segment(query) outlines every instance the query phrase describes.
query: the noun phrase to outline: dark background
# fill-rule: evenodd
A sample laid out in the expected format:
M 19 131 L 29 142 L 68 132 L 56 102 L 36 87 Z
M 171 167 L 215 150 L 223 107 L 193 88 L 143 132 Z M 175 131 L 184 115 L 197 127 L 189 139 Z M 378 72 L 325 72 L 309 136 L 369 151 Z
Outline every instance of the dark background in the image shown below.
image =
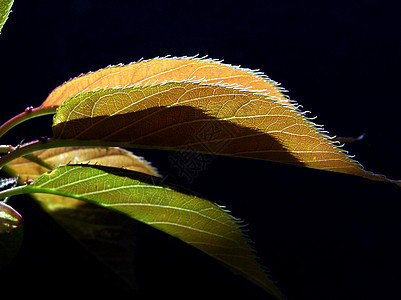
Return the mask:
M 53 89 L 72 77 L 110 65 L 167 55 L 179 56 L 206 55 L 236 65 L 260 70 L 289 90 L 289 95 L 318 117 L 316 121 L 332 134 L 346 136 L 366 135 L 362 141 L 344 146 L 368 169 L 395 179 L 401 178 L 400 105 L 399 87 L 401 63 L 401 12 L 398 1 L 369 0 L 359 1 L 139 1 L 103 0 L 39 1 L 17 0 L 0 37 L 1 116 L 4 122 L 30 105 L 39 106 Z M 189 184 L 168 162 L 169 152 L 134 150 L 147 159 L 172 181 L 183 184 L 210 200 L 228 207 L 234 216 L 244 219 L 262 264 L 267 267 L 288 299 L 401 299 L 401 190 L 392 184 L 376 182 L 350 176 L 267 162 L 229 158 L 216 158 Z M 12 202 L 25 217 L 25 242 L 17 263 L 3 276 L 1 289 L 8 287 L 18 294 L 61 296 L 99 296 L 106 295 L 121 296 L 130 294 L 108 270 L 99 265 L 32 203 L 22 198 L 15 198 Z M 187 299 L 197 295 L 209 298 L 262 299 L 267 296 L 259 288 L 236 276 L 212 259 L 192 248 L 141 224 L 138 230 L 138 261 L 137 274 L 141 292 L 131 298 L 148 299 L 161 295 Z M 24 138 L 31 140 L 50 133 L 50 117 L 39 121 L 32 121 L 8 134 L 1 143 L 17 143 Z

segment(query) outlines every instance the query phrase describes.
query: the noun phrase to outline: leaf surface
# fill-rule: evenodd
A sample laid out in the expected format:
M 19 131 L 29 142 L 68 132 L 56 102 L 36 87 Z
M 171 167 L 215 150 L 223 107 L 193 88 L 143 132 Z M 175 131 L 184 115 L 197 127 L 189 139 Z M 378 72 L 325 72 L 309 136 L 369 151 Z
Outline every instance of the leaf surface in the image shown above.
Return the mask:
M 391 181 L 384 177 L 366 171 L 328 138 L 323 131 L 316 126 L 294 107 L 282 104 L 275 99 L 252 91 L 231 87 L 190 82 L 171 82 L 163 84 L 98 90 L 80 94 L 65 101 L 56 113 L 53 124 L 54 139 L 96 140 L 129 145 L 208 153 L 269 160 L 300 165 L 313 168 L 356 175 L 376 180 Z
M 240 87 L 246 89 L 257 90 L 267 95 L 286 105 L 292 106 L 293 102 L 288 99 L 283 93 L 285 90 L 280 87 L 278 83 L 271 80 L 265 75 L 257 70 L 253 71 L 252 70 L 226 64 L 216 60 L 193 57 L 166 57 L 162 58 L 157 58 L 124 65 L 110 66 L 100 70 L 81 75 L 66 82 L 53 90 L 39 108 L 27 108 L 26 111 L 9 120 L 0 127 L 0 137 L 17 125 L 25 121 L 36 117 L 55 113 L 56 109 L 60 106 L 63 101 L 80 93 L 106 88 L 124 87 L 135 85 L 145 85 L 164 82 L 175 81 L 201 81 L 205 83 L 217 83 Z
M 124 65 L 112 66 L 71 79 L 55 89 L 48 97 L 41 106 L 41 108 L 52 107 L 58 107 L 65 100 L 80 93 L 103 88 L 123 87 L 131 85 L 144 85 L 174 81 L 182 81 L 187 80 L 196 81 L 200 80 L 205 83 L 222 83 L 250 89 L 259 90 L 283 103 L 290 104 L 290 101 L 281 93 L 285 90 L 279 87 L 277 83 L 271 80 L 260 72 L 229 65 L 210 59 L 202 59 L 194 57 L 188 57 L 174 58 L 166 57 L 164 58 L 157 58 Z
M 5 202 L 0 202 L 0 234 L 4 234 L 9 233 L 17 229 L 22 223 L 22 218 L 20 214 L 14 209 L 10 206 L 4 203 Z
M 0 33 L 10 13 L 11 8 L 13 4 L 14 0 L 0 0 Z
M 133 154 L 129 151 L 115 147 L 59 147 L 61 148 L 48 149 L 41 151 L 35 152 L 34 157 L 48 165 L 52 169 L 61 165 L 82 163 L 83 164 L 96 164 L 104 166 L 118 167 L 143 173 L 155 176 L 159 176 L 155 168 L 143 159 Z M 17 175 L 23 181 L 36 179 L 42 174 L 50 170 L 49 169 L 23 157 L 21 157 L 9 163 L 7 167 L 11 168 L 12 174 Z
M 281 294 L 264 272 L 256 261 L 252 250 L 234 218 L 229 215 L 220 207 L 208 201 L 192 195 L 181 193 L 171 188 L 162 185 L 160 179 L 132 171 L 106 167 L 83 165 L 70 165 L 59 167 L 48 173 L 41 175 L 34 183 L 19 190 L 19 193 L 44 193 L 55 194 L 74 198 L 96 204 L 125 214 L 173 236 L 195 247 L 220 261 L 277 297 L 282 298 Z
M 86 249 L 117 274 L 123 281 L 132 286 L 135 284 L 134 266 L 135 262 L 134 252 L 135 244 L 135 221 L 111 210 L 72 198 L 49 194 L 31 194 L 41 205 L 66 231 L 83 245 Z M 142 159 L 123 149 L 111 147 L 89 147 L 85 148 L 75 147 L 63 147 L 37 152 L 34 155 L 37 159 L 45 163 L 52 169 L 70 163 L 92 164 L 119 167 L 151 175 L 158 176 L 157 171 Z M 18 175 L 21 181 L 35 180 L 49 169 L 24 158 L 19 158 L 5 167 L 4 171 L 14 176 Z

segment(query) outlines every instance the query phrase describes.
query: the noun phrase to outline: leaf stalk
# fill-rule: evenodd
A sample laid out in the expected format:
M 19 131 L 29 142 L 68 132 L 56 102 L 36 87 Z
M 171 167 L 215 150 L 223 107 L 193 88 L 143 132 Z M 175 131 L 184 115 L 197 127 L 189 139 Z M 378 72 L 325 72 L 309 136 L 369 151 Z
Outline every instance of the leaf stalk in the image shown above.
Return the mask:
M 22 185 L 24 186 L 19 186 L 15 187 L 0 191 L 0 199 L 4 199 L 12 196 L 24 194 L 29 193 L 28 186 L 26 185 Z
M 57 109 L 56 107 L 41 107 L 33 108 L 29 107 L 25 109 L 25 111 L 17 115 L 6 122 L 2 125 L 0 127 L 0 138 L 6 133 L 13 128 L 19 124 L 20 124 L 30 119 L 37 117 L 46 115 L 55 114 L 55 113 Z

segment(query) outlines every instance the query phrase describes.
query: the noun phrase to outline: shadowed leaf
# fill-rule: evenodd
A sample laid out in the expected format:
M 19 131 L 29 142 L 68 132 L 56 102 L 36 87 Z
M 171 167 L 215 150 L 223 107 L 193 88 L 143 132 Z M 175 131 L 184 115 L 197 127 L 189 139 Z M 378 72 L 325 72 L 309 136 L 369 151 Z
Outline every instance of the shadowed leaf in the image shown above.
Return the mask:
M 365 171 L 361 166 L 333 143 L 323 132 L 294 107 L 283 104 L 265 95 L 246 90 L 231 87 L 190 82 L 170 82 L 164 84 L 99 90 L 81 94 L 66 100 L 58 110 L 54 118 L 53 129 L 55 139 L 95 140 L 122 144 L 178 150 L 184 150 L 252 158 L 302 165 L 307 167 L 356 175 L 376 180 L 391 181 L 382 176 Z
M 31 194 L 51 216 L 72 236 L 77 240 L 97 258 L 109 267 L 127 283 L 132 286 L 135 284 L 134 274 L 135 266 L 134 252 L 135 244 L 135 221 L 114 211 L 72 198 L 48 194 Z M 88 148 L 68 147 L 62 148 L 50 149 L 38 152 L 33 155 L 53 169 L 53 168 L 70 163 L 95 164 L 99 165 L 119 167 L 140 172 L 151 175 L 158 176 L 157 172 L 145 161 L 125 150 L 117 148 L 107 147 Z M 24 158 L 20 158 L 7 165 L 4 170 L 13 175 L 19 175 L 21 181 L 37 179 L 41 174 L 45 173 L 48 169 Z
M 120 169 L 106 167 L 82 165 L 60 166 L 49 173 L 43 174 L 33 183 L 18 190 L 18 193 L 48 193 L 71 197 L 118 211 L 167 233 L 201 250 L 220 261 L 278 298 L 282 298 L 281 294 L 264 272 L 256 261 L 252 250 L 234 218 L 229 215 L 220 207 L 208 201 L 192 195 L 181 193 L 168 187 L 163 186 L 160 179 L 139 173 Z

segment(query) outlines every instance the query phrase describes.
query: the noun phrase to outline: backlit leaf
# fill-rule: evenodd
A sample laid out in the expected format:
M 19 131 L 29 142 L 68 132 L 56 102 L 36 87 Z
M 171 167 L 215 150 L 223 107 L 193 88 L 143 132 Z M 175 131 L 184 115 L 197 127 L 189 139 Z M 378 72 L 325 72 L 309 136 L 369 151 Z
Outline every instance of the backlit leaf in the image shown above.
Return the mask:
M 32 184 L 19 189 L 17 193 L 48 193 L 71 197 L 118 211 L 167 233 L 201 250 L 225 264 L 231 269 L 236 271 L 277 297 L 282 298 L 281 293 L 270 280 L 256 261 L 253 253 L 236 220 L 220 207 L 208 201 L 192 195 L 181 193 L 171 188 L 162 185 L 158 178 L 131 171 L 106 167 L 83 165 L 69 165 L 59 167 L 48 173 L 43 174 Z
M 271 80 L 266 76 L 259 72 L 225 64 L 215 60 L 190 57 L 172 58 L 166 57 L 142 61 L 125 65 L 112 66 L 77 77 L 56 88 L 48 97 L 41 106 L 41 108 L 52 107 L 58 107 L 65 100 L 80 93 L 103 88 L 123 87 L 131 85 L 145 85 L 172 81 L 197 80 L 201 80 L 205 83 L 222 83 L 250 89 L 259 90 L 276 99 L 281 102 L 290 104 L 289 100 L 282 94 L 283 89 L 279 87 L 277 83 Z
M 10 11 L 14 1 L 12 0 L 0 0 L 0 33 L 10 13 Z
M 70 164 L 75 164 L 79 163 L 84 164 L 90 163 L 105 166 L 118 167 L 143 173 L 155 176 L 159 176 L 157 172 L 149 163 L 128 151 L 120 148 L 112 147 L 61 147 L 59 148 L 51 149 L 35 152 L 34 156 L 48 165 L 52 169 L 61 165 Z M 50 170 L 25 158 L 21 157 L 9 163 L 6 167 L 11 168 L 12 173 L 15 177 L 17 174 L 22 181 L 37 179 L 40 175 Z
M 53 90 L 41 106 L 36 108 L 28 107 L 24 112 L 9 120 L 0 127 L 0 137 L 12 128 L 25 121 L 36 117 L 50 114 L 54 114 L 56 109 L 60 106 L 63 101 L 80 93 L 105 88 L 122 87 L 136 85 L 144 85 L 172 81 L 182 81 L 186 80 L 195 81 L 201 81 L 205 83 L 217 83 L 255 90 L 262 92 L 269 96 L 286 105 L 294 105 L 283 93 L 285 91 L 276 83 L 260 72 L 229 65 L 216 60 L 191 57 L 165 57 L 163 58 L 157 58 L 124 65 L 111 66 L 97 71 L 84 74 L 70 80 Z
M 356 175 L 376 180 L 391 181 L 382 176 L 365 171 L 361 166 L 333 143 L 324 133 L 293 106 L 285 105 L 265 95 L 233 87 L 189 82 L 171 82 L 163 84 L 98 90 L 80 94 L 65 101 L 54 116 L 53 130 L 55 139 L 94 140 L 140 146 L 228 155 L 268 160 L 305 166 L 307 167 Z
M 64 229 L 102 262 L 108 266 L 126 282 L 131 285 L 135 283 L 134 274 L 134 269 L 135 260 L 134 256 L 135 240 L 135 221 L 111 210 L 72 198 L 49 194 L 31 194 L 41 205 Z M 50 149 L 34 153 L 36 158 L 53 168 L 70 163 L 94 164 L 98 165 L 119 167 L 140 172 L 151 175 L 158 176 L 157 172 L 144 160 L 123 149 L 108 147 L 87 148 L 69 147 L 63 148 Z M 34 180 L 47 171 L 48 169 L 24 158 L 19 158 L 5 167 L 5 171 L 14 176 L 18 175 L 21 181 Z

